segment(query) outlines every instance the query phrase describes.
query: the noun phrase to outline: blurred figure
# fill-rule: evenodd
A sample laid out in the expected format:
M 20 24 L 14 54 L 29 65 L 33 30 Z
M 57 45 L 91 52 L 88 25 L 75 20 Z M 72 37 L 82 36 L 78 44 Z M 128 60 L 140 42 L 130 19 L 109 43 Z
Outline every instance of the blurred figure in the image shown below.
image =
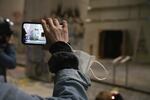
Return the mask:
M 119 92 L 115 90 L 116 91 L 103 91 L 101 92 L 97 95 L 95 100 L 124 100 L 122 96 Z
M 111 97 L 111 93 L 107 91 L 103 91 L 101 92 L 97 95 L 95 100 L 112 100 Z
M 5 82 L 7 81 L 6 76 L 6 70 L 9 69 L 14 69 L 16 66 L 16 59 L 15 48 L 13 44 L 11 43 L 11 39 L 13 32 L 10 27 L 11 27 L 12 24 L 13 26 L 13 22 L 12 22 L 8 19 L 0 18 L 0 78 L 4 78 Z

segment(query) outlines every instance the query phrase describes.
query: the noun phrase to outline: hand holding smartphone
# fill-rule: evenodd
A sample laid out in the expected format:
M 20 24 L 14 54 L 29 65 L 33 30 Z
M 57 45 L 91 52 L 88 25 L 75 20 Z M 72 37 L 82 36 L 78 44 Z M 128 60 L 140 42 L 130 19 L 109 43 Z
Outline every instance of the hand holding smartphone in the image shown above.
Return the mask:
M 57 20 L 59 19 L 46 18 L 48 19 L 43 19 L 42 18 L 41 23 L 33 22 L 24 22 L 22 25 L 22 42 L 23 44 L 32 45 L 39 45 L 52 44 L 56 42 L 61 41 L 67 43 L 69 41 L 68 30 L 68 26 L 67 21 L 63 20 L 62 23 L 62 24 Z M 47 37 L 44 36 L 46 35 Z
M 45 45 L 46 43 L 46 39 L 43 28 L 41 23 L 31 22 L 24 22 L 22 25 L 22 42 L 23 44 L 36 45 Z

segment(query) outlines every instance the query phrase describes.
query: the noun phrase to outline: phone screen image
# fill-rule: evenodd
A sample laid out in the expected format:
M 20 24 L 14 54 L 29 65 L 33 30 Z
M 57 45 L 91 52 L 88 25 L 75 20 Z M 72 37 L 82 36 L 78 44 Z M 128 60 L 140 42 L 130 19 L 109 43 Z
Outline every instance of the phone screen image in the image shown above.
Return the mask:
M 46 40 L 43 28 L 41 24 L 39 23 L 24 23 L 22 29 L 23 27 L 23 38 L 22 36 L 23 43 L 28 44 L 46 44 Z

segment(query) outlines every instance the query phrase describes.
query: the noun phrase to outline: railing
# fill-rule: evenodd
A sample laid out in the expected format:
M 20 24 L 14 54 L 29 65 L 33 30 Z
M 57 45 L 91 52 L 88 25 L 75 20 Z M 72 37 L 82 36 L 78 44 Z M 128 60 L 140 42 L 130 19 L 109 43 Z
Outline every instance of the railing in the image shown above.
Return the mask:
M 150 86 L 148 84 L 150 83 L 150 79 L 148 75 L 150 75 L 149 73 L 150 69 L 148 64 L 148 67 L 146 64 L 146 66 L 142 64 L 139 65 L 137 64 L 134 65 L 134 63 L 131 56 L 120 56 L 116 58 L 112 61 L 108 63 L 110 64 L 107 64 L 111 66 L 107 66 L 107 70 L 108 68 L 110 73 L 108 80 L 103 81 L 99 81 L 95 79 L 92 78 L 92 81 L 103 84 L 115 87 L 123 88 L 134 92 L 137 92 L 145 94 L 150 95 L 150 91 L 149 90 Z M 147 77 L 143 79 L 142 79 L 143 77 Z M 105 65 L 106 63 L 107 62 L 103 63 Z M 121 75 L 122 74 L 124 75 Z
M 128 67 L 129 61 L 131 61 L 131 57 L 129 56 L 124 56 L 126 57 L 120 56 L 118 57 L 115 59 L 114 59 L 112 63 L 113 63 L 113 82 L 115 85 L 116 81 L 116 66 L 119 64 L 125 64 L 125 86 L 128 86 L 128 69 L 129 65 Z

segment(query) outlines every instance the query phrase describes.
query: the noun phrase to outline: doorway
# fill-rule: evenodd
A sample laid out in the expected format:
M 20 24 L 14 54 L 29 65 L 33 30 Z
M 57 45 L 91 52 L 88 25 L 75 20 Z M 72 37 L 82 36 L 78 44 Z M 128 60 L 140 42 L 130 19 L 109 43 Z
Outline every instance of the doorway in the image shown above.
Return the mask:
M 123 36 L 123 31 L 121 30 L 105 30 L 101 32 L 100 31 L 99 38 L 99 57 L 102 58 L 115 58 L 121 55 L 122 53 Z

